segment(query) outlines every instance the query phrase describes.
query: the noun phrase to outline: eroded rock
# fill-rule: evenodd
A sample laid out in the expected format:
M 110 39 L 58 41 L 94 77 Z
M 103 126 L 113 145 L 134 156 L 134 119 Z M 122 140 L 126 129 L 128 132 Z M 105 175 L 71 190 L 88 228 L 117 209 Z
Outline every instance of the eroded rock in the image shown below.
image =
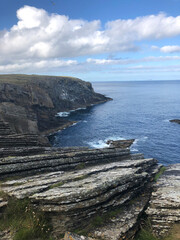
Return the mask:
M 180 164 L 174 164 L 176 165 L 171 165 L 167 167 L 167 169 L 164 173 L 158 180 L 158 181 L 155 185 L 155 190 L 152 194 L 150 205 L 146 211 L 150 219 L 151 219 L 153 230 L 156 235 L 161 237 L 167 235 L 169 231 L 172 227 L 174 223 L 176 223 L 180 222 Z

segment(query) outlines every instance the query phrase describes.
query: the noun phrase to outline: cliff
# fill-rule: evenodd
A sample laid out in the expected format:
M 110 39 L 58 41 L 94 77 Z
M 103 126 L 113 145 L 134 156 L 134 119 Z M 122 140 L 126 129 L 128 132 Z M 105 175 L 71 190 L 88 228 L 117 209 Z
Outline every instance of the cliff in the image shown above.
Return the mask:
M 29 133 L 38 134 L 48 130 L 51 130 L 68 124 L 68 121 L 64 118 L 56 117 L 57 113 L 85 107 L 104 102 L 110 100 L 110 99 L 100 94 L 94 92 L 92 86 L 89 82 L 85 82 L 79 79 L 70 77 L 41 76 L 35 75 L 0 75 L 0 112 L 1 120 L 8 122 L 12 130 L 17 133 Z

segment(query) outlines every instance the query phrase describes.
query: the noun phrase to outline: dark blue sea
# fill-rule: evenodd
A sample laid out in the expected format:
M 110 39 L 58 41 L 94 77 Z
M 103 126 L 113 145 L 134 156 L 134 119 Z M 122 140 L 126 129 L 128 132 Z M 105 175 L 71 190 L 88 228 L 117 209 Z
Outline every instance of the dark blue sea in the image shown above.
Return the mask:
M 144 153 L 145 157 L 151 158 L 152 157 L 157 159 L 165 165 L 175 163 L 180 163 L 180 124 L 168 122 L 171 119 L 180 118 L 180 81 L 137 81 L 135 82 L 100 82 L 92 83 L 95 91 L 106 95 L 114 99 L 113 100 L 99 105 L 94 106 L 84 110 L 80 110 L 73 112 L 67 117 L 69 120 L 78 121 L 78 123 L 56 134 L 53 144 L 60 147 L 69 146 L 87 146 L 93 148 L 100 148 L 106 146 L 106 141 L 110 139 L 114 140 L 123 139 L 136 139 L 131 148 L 132 153 Z

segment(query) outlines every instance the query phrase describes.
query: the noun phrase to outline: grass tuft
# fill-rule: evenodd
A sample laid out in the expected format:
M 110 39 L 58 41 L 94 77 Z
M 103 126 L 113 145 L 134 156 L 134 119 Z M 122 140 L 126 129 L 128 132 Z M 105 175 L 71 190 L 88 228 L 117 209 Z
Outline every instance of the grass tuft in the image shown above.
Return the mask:
M 3 215 L 0 220 L 0 230 L 2 231 L 7 229 L 11 230 L 13 237 L 14 235 L 13 240 L 30 240 L 38 238 L 40 240 L 48 240 L 52 229 L 47 218 L 43 212 L 39 211 L 34 207 L 31 204 L 29 199 L 27 199 L 19 200 L 14 198 L 10 198 L 8 201 L 8 205 L 3 214 Z
M 53 184 L 48 188 L 51 189 L 62 186 L 64 183 L 63 182 L 60 182 Z
M 157 181 L 164 172 L 166 170 L 166 166 L 165 168 L 164 166 L 160 168 L 159 172 L 155 175 L 154 180 L 156 183 Z
M 77 170 L 81 170 L 85 168 L 86 166 L 86 164 L 84 163 L 80 163 L 74 168 Z
M 134 239 L 137 240 L 157 240 L 159 239 L 155 237 L 152 233 L 152 232 L 146 229 L 141 229 L 136 238 Z

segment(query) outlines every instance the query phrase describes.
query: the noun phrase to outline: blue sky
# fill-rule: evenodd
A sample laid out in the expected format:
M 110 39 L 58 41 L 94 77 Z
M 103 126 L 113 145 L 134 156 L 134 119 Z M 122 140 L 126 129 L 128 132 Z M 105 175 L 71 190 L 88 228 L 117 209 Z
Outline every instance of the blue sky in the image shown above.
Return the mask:
M 0 74 L 13 73 L 42 74 L 74 76 L 89 81 L 151 80 L 180 80 L 180 0 L 152 0 L 150 1 L 140 0 L 36 0 L 8 0 L 4 1 L 0 1 Z

